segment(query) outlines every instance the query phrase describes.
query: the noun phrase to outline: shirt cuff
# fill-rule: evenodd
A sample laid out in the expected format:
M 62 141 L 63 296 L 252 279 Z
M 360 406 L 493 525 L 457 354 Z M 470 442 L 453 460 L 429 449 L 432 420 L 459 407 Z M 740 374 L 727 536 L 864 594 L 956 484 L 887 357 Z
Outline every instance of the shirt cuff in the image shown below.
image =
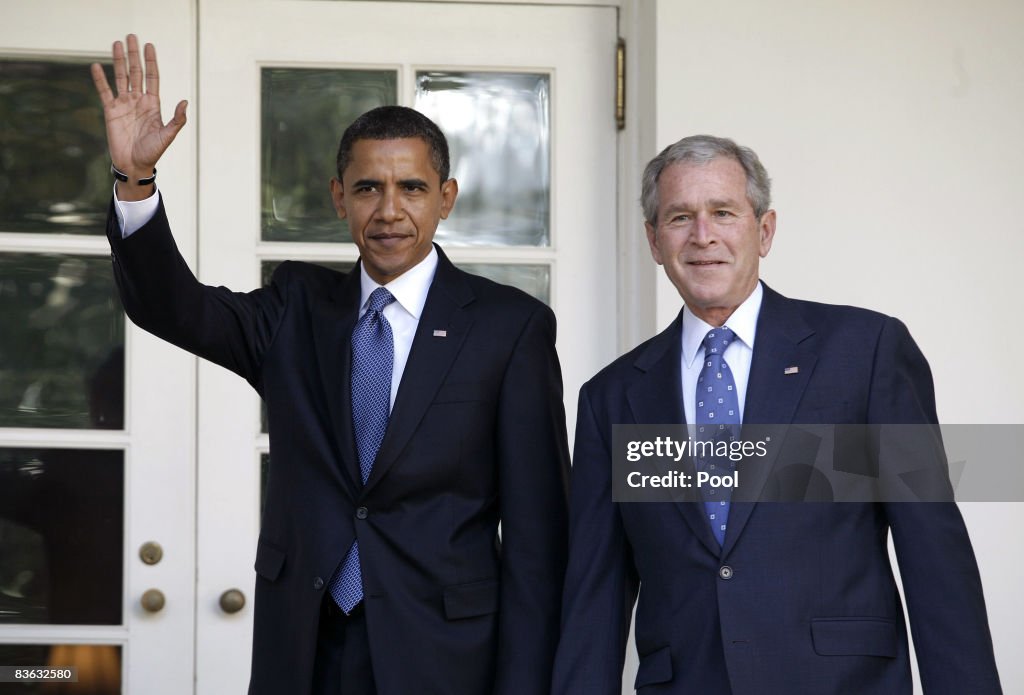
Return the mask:
M 121 231 L 122 238 L 126 238 L 150 221 L 156 213 L 159 201 L 159 193 L 154 184 L 154 193 L 149 197 L 139 201 L 122 201 L 118 199 L 115 184 L 114 191 L 115 211 Z

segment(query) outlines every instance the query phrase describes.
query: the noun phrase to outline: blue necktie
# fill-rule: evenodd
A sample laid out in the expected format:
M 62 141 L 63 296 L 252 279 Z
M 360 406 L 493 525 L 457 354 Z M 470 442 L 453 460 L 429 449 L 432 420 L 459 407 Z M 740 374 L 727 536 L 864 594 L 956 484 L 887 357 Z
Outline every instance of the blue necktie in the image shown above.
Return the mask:
M 708 331 L 703 343 L 705 349 L 703 365 L 697 381 L 696 394 L 696 410 L 697 440 L 703 442 L 715 442 L 717 448 L 737 438 L 741 421 L 735 382 L 724 356 L 725 349 L 736 337 L 732 330 L 724 326 Z M 731 489 L 702 486 L 701 490 L 705 512 L 714 535 L 720 545 L 724 544 L 730 504 Z M 728 456 L 722 457 L 711 456 L 696 459 L 698 470 L 705 470 L 712 475 L 732 473 L 732 467 Z
M 379 286 L 370 296 L 366 311 L 356 324 L 352 337 L 351 397 L 354 430 L 362 482 L 366 483 L 385 433 L 389 417 L 394 348 L 392 328 L 381 311 L 396 299 L 385 289 Z M 347 614 L 362 600 L 363 596 L 358 544 L 355 540 L 344 558 L 340 570 L 335 573 L 329 584 L 330 594 L 339 607 Z

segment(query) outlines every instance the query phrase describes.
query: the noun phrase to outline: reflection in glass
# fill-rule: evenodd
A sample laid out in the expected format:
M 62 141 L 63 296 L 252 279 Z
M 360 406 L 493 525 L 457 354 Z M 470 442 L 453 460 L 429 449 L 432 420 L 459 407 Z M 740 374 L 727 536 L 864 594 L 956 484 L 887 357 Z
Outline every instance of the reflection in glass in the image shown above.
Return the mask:
M 378 106 L 395 104 L 397 100 L 397 72 L 387 70 L 358 70 L 263 68 L 261 78 L 262 109 L 261 142 L 262 239 L 273 241 L 352 242 L 347 223 L 337 218 L 329 193 L 329 181 L 336 173 L 336 156 L 341 133 L 359 115 Z
M 451 150 L 452 176 L 458 180 L 460 190 L 453 215 L 439 226 L 435 239 L 447 245 L 497 245 L 546 246 L 550 245 L 549 220 L 550 198 L 550 156 L 549 75 L 523 73 L 456 72 L 418 72 L 415 108 L 433 119 L 445 133 Z
M 0 232 L 51 232 L 81 234 L 100 234 L 104 232 L 106 213 L 112 189 L 102 110 L 86 63 L 0 59 L 0 175 Z
M 4 336 L 0 343 L 0 427 L 41 427 L 119 429 L 123 427 L 124 391 L 124 317 L 107 257 L 76 256 L 55 254 L 0 253 L 0 303 Z
M 118 625 L 122 623 L 122 577 L 124 481 L 123 451 L 109 450 L 0 448 L 0 624 L 63 624 Z
M 261 283 L 263 287 L 269 285 L 274 271 L 283 261 L 278 260 L 264 261 L 261 265 Z M 316 264 L 343 273 L 348 273 L 356 264 L 351 261 L 321 261 Z M 265 433 L 268 432 L 268 424 L 267 411 L 265 402 L 261 401 L 261 432 Z
M 2 691 L 5 695 L 121 695 L 121 647 L 117 645 L 75 644 L 40 645 L 0 644 L 0 664 L 17 667 L 41 667 L 53 669 L 73 667 L 77 670 L 77 683 L 31 683 L 3 684 Z
M 546 265 L 473 264 L 465 263 L 458 266 L 467 272 L 483 276 L 500 283 L 516 287 L 545 303 L 550 305 L 550 268 Z

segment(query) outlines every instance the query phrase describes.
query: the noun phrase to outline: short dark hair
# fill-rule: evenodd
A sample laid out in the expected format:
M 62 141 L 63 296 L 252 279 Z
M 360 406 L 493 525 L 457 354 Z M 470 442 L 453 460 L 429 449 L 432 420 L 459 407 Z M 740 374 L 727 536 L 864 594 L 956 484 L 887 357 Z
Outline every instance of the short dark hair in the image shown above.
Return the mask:
M 433 166 L 439 175 L 442 183 L 448 180 L 450 165 L 448 143 L 440 128 L 430 119 L 412 108 L 390 105 L 375 108 L 361 115 L 347 127 L 341 138 L 337 155 L 337 173 L 340 180 L 351 159 L 351 152 L 355 142 L 362 139 L 377 140 L 386 140 L 406 138 L 420 138 L 428 145 Z

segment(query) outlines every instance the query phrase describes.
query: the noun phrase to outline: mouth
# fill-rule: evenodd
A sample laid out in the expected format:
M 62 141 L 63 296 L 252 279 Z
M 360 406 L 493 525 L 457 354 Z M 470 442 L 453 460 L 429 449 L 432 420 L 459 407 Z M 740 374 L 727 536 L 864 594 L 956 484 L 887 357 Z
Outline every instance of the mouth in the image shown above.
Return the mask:
M 367 239 L 372 242 L 388 246 L 394 246 L 411 237 L 412 235 L 408 234 L 394 233 L 379 233 L 368 235 Z
M 710 260 L 693 260 L 691 261 L 686 261 L 687 265 L 699 267 L 711 267 L 723 265 L 728 264 L 724 261 Z

